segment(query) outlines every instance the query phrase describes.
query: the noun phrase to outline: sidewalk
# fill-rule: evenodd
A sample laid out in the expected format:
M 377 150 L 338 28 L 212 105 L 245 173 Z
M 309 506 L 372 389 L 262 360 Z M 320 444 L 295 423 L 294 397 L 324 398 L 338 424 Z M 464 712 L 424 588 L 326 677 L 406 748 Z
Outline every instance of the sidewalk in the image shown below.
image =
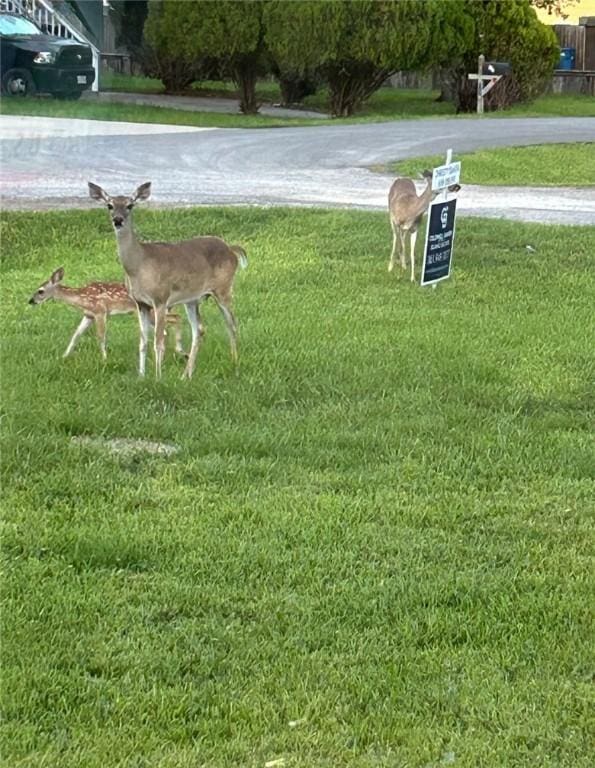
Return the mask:
M 112 103 L 120 103 L 169 108 L 186 111 L 214 112 L 232 114 L 240 114 L 238 99 L 207 97 L 182 96 L 159 94 L 104 91 L 99 92 L 85 91 L 82 98 L 87 101 L 96 101 Z M 319 112 L 278 107 L 268 104 L 260 107 L 260 114 L 274 117 L 328 119 L 328 115 Z

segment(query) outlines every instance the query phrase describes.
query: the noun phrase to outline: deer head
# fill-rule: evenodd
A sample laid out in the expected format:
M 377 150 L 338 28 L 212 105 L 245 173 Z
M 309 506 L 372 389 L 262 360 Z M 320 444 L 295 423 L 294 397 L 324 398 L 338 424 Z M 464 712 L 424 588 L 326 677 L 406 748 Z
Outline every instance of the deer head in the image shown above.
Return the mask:
M 54 271 L 49 280 L 42 284 L 32 296 L 29 300 L 29 304 L 33 305 L 40 304 L 54 297 L 64 276 L 64 269 L 61 267 Z
M 88 182 L 89 194 L 91 198 L 97 201 L 105 203 L 110 214 L 112 223 L 116 232 L 122 230 L 131 220 L 131 213 L 136 203 L 148 199 L 151 193 L 151 182 L 147 182 L 139 186 L 132 196 L 111 196 L 105 192 L 103 188 L 91 182 Z

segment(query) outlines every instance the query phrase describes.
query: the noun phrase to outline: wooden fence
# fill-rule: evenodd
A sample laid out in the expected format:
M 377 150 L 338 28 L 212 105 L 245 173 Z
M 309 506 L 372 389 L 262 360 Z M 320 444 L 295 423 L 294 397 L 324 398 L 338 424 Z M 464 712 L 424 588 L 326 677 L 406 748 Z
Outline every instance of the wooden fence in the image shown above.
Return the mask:
M 554 30 L 558 38 L 559 42 L 561 48 L 574 48 L 576 52 L 575 66 L 574 69 L 582 71 L 595 71 L 595 17 L 585 17 L 580 25 L 554 25 Z

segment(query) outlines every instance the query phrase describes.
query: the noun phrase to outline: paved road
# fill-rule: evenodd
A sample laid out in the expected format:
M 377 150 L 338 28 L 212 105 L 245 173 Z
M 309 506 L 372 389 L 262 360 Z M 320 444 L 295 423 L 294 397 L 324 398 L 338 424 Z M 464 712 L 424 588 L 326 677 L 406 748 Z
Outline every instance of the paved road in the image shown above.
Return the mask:
M 384 210 L 392 177 L 372 172 L 369 167 L 395 159 L 445 152 L 451 146 L 456 153 L 483 147 L 595 140 L 595 118 L 539 118 L 434 119 L 376 124 L 324 125 L 305 128 L 264 129 L 199 129 L 191 127 L 0 116 L 0 192 L 5 209 L 37 209 L 63 207 L 87 207 L 86 180 L 93 180 L 114 194 L 132 191 L 138 183 L 149 179 L 153 181 L 154 201 L 158 205 L 229 204 L 349 206 Z M 554 223 L 595 224 L 595 188 L 585 190 L 565 189 L 489 188 L 466 186 L 459 196 L 459 213 Z

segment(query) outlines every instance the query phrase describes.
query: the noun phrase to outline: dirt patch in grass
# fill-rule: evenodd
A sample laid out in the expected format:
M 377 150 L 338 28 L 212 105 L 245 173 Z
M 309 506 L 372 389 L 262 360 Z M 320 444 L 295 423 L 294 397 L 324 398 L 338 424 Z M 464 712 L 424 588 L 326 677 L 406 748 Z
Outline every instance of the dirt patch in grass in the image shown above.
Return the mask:
M 170 444 L 139 439 L 127 438 L 109 438 L 85 436 L 75 436 L 71 438 L 71 442 L 76 445 L 106 450 L 112 453 L 128 455 L 136 453 L 146 453 L 154 455 L 172 456 L 180 450 L 178 446 Z

